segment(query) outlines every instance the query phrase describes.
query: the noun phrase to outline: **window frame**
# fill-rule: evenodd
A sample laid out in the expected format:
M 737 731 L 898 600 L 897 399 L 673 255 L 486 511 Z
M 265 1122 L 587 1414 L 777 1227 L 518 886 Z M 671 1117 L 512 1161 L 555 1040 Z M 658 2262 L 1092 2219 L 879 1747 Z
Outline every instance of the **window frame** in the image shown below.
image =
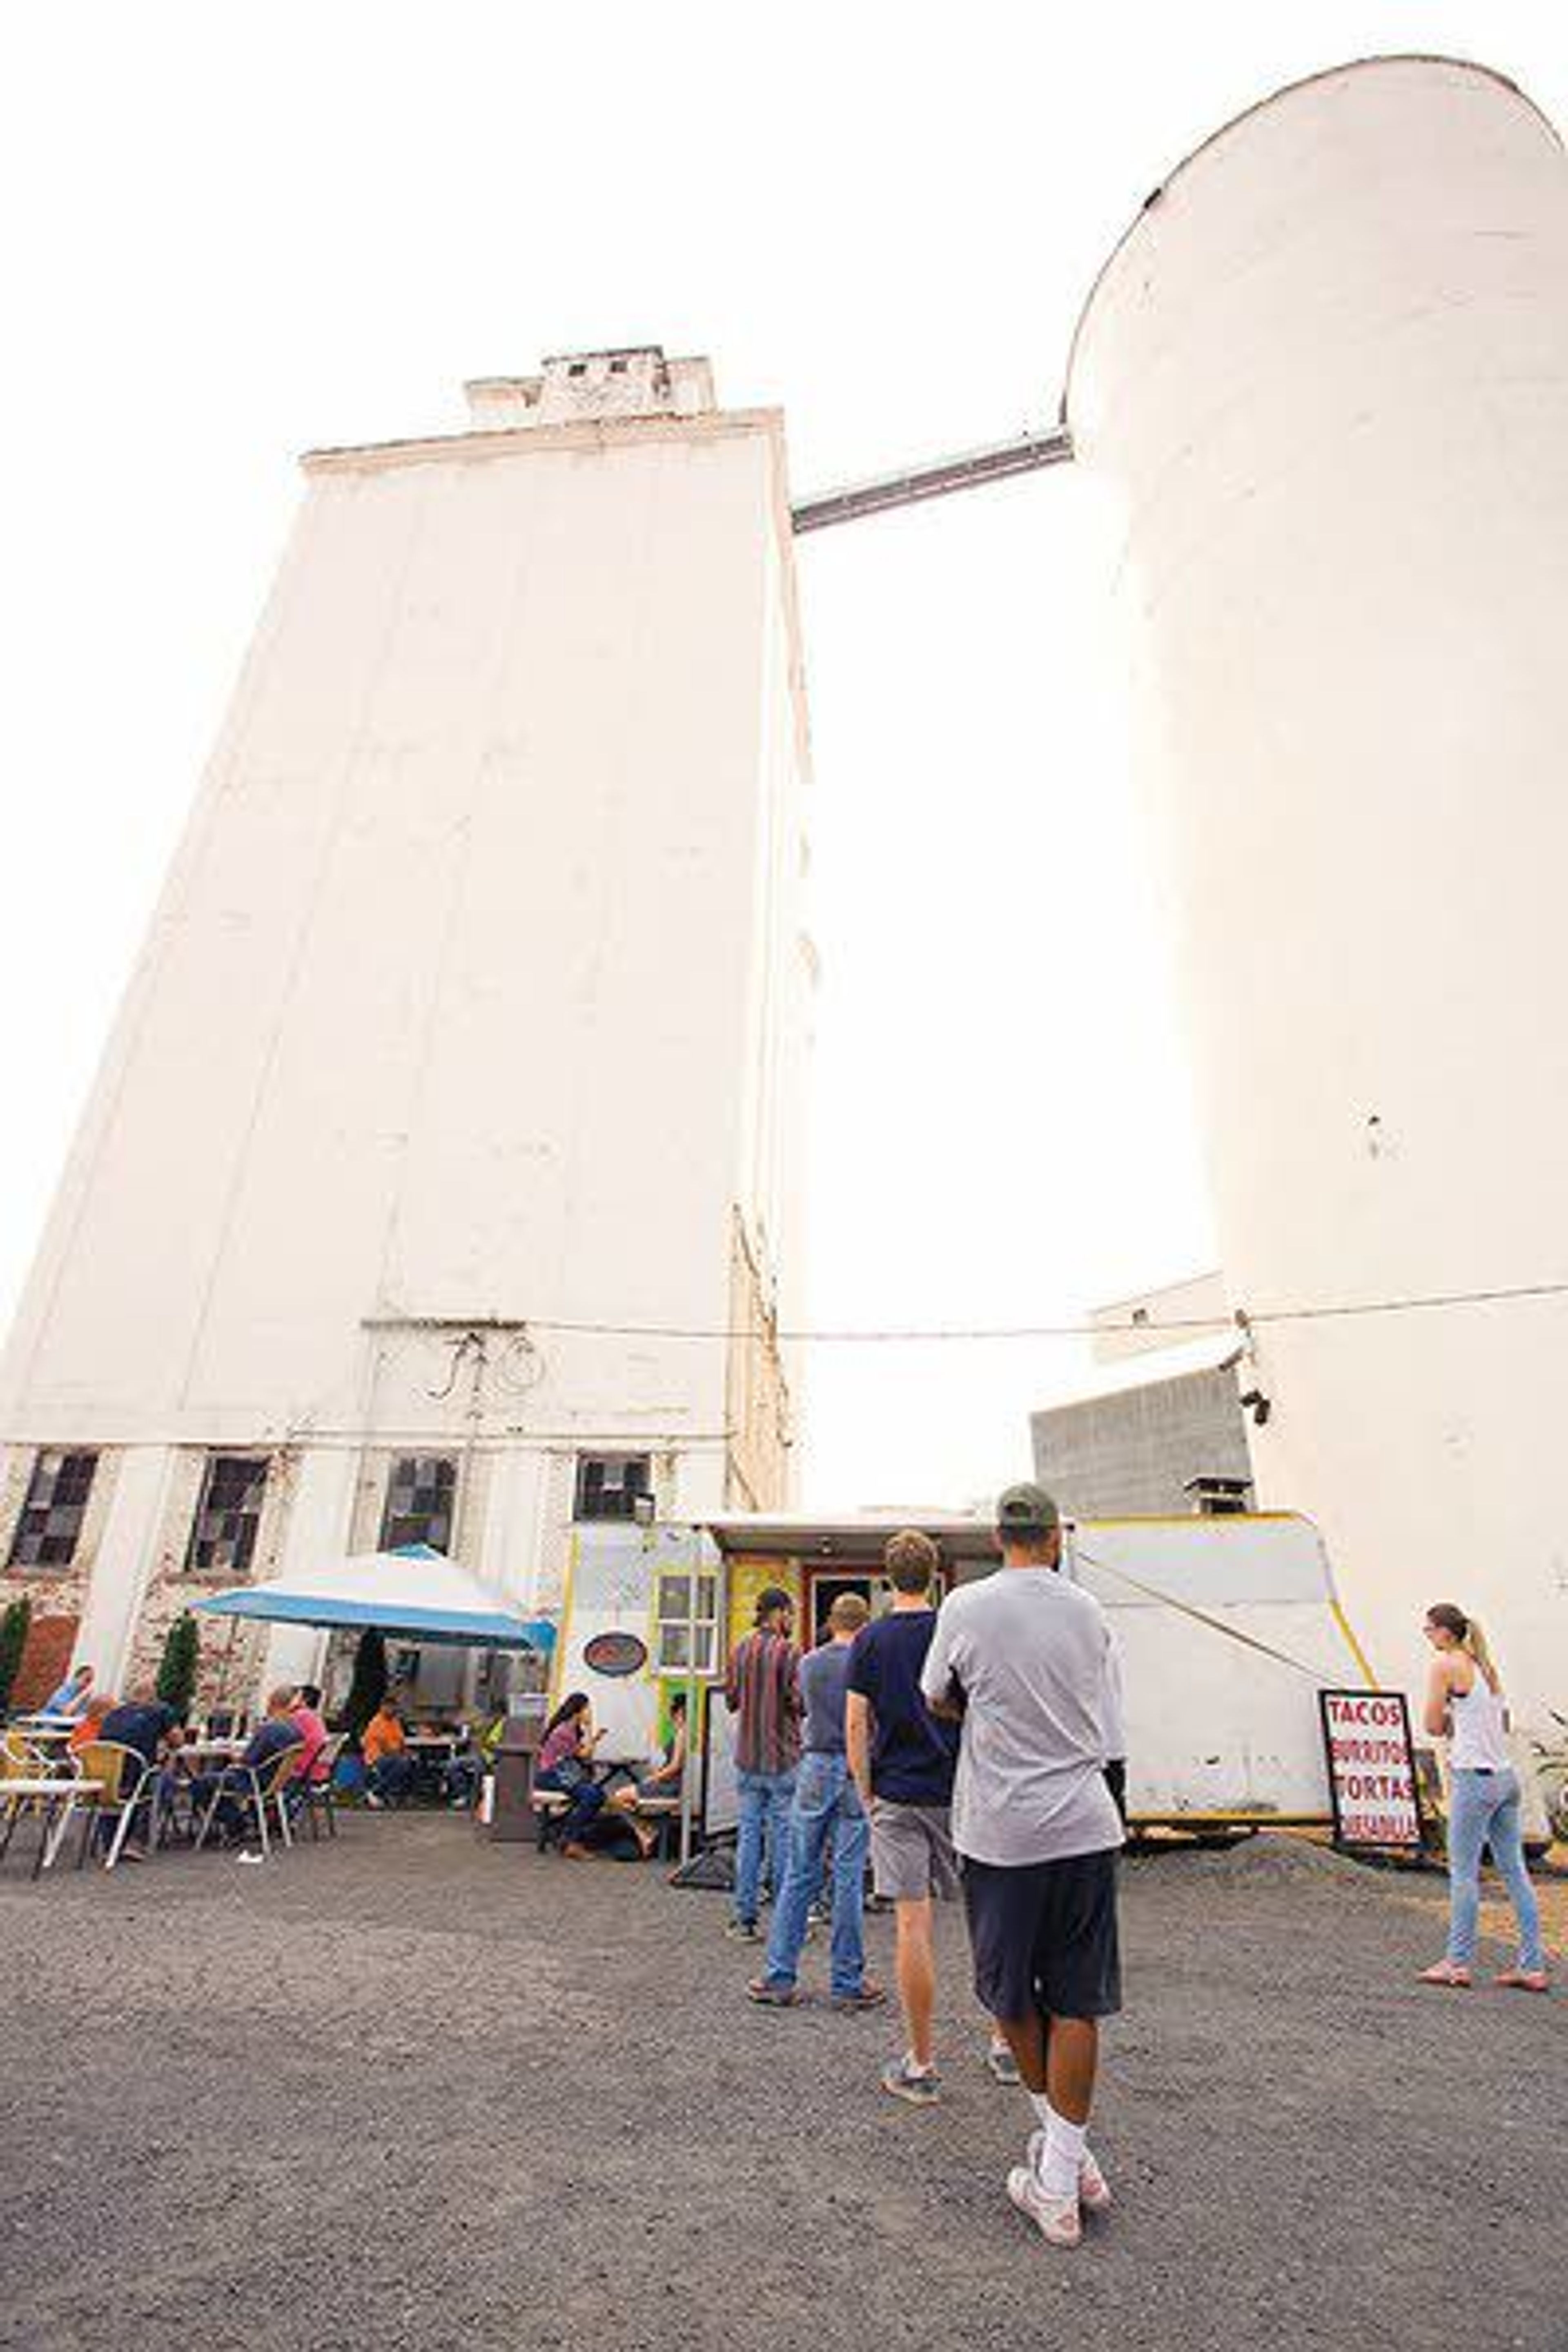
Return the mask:
M 383 1498 L 377 1549 L 384 1553 L 420 1543 L 447 1558 L 451 1558 L 458 1528 L 458 1456 L 445 1453 L 395 1454 L 390 1461 Z M 430 1533 L 397 1535 L 395 1530 L 395 1496 L 399 1473 L 405 1465 L 433 1465 L 437 1474 L 437 1486 L 441 1486 L 440 1473 L 446 1474 L 441 1512 L 417 1515 L 408 1510 L 398 1515 L 407 1520 L 422 1516 L 427 1520 L 445 1516 L 443 1541 L 434 1541 Z M 416 1492 L 420 1483 L 416 1474 L 412 1485 Z
M 184 1575 L 202 1581 L 249 1581 L 265 1508 L 273 1457 L 271 1454 L 213 1448 L 205 1454 L 184 1561 Z M 232 1517 L 237 1513 L 245 1519 L 249 1538 L 243 1559 L 221 1562 L 201 1562 L 196 1556 L 202 1541 L 221 1541 L 222 1538 L 203 1536 L 203 1523 L 213 1510 L 212 1489 L 217 1475 L 225 1465 L 244 1464 L 259 1472 L 259 1477 L 250 1482 L 243 1505 L 228 1507 L 222 1516 Z M 256 1502 L 253 1513 L 246 1509 L 253 1495 Z
M 722 1606 L 721 1578 L 717 1565 L 698 1561 L 673 1562 L 655 1568 L 650 1601 L 649 1670 L 656 1678 L 680 1680 L 714 1678 L 719 1669 Z M 685 1604 L 667 1609 L 667 1587 L 685 1585 Z M 684 1656 L 673 1646 L 674 1636 L 680 1636 Z M 699 1607 L 706 1585 L 709 1609 Z
M 648 1452 L 627 1451 L 578 1454 L 575 1458 L 573 1507 L 573 1524 L 627 1525 L 636 1522 L 636 1502 L 640 1496 L 652 1496 L 653 1455 Z M 585 1509 L 593 1474 L 612 1465 L 640 1471 L 640 1484 L 629 1488 L 624 1477 L 614 1492 L 624 1501 L 625 1507 Z M 593 1499 L 602 1499 L 605 1490 L 602 1475 Z
M 65 1575 L 74 1567 L 98 1475 L 102 1453 L 97 1448 L 76 1446 L 42 1446 L 36 1450 L 26 1492 L 7 1548 L 5 1570 L 24 1576 Z M 34 1530 L 29 1528 L 29 1519 L 39 1513 L 46 1524 L 36 1531 L 39 1544 L 67 1543 L 64 1558 L 24 1558 L 23 1550 Z M 80 1496 L 60 1501 L 58 1489 L 71 1464 L 88 1464 Z M 61 1510 L 75 1510 L 75 1521 L 68 1532 L 50 1532 L 46 1522 Z M 37 1500 L 38 1483 L 51 1459 L 58 1465 L 47 1503 Z

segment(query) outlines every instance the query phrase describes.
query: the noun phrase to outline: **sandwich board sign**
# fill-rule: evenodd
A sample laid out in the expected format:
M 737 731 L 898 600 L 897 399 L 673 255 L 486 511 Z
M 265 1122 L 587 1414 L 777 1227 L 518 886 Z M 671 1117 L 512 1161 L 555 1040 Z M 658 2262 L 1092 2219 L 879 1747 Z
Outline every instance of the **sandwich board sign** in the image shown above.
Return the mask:
M 1336 1844 L 1415 1850 L 1422 1844 L 1422 1819 L 1407 1708 L 1403 1693 L 1363 1690 L 1321 1690 L 1319 1695 Z

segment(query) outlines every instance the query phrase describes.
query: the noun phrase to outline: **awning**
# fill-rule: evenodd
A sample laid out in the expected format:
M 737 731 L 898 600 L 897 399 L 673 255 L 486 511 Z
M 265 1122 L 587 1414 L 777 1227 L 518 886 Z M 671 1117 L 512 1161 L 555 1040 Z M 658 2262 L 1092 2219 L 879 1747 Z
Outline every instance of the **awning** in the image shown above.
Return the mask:
M 218 1592 L 195 1602 L 195 1609 L 214 1615 L 339 1629 L 374 1629 L 424 1643 L 550 1651 L 556 1631 L 546 1620 L 523 1617 L 505 1596 L 433 1549 L 419 1544 L 389 1552 L 351 1556 L 330 1565 Z
M 879 1563 L 887 1538 L 904 1528 L 915 1528 L 928 1535 L 950 1559 L 982 1559 L 992 1562 L 998 1557 L 994 1531 L 988 1516 L 910 1507 L 897 1510 L 878 1510 L 831 1517 L 805 1512 L 731 1514 L 700 1522 L 722 1554 L 797 1559 L 805 1562 Z

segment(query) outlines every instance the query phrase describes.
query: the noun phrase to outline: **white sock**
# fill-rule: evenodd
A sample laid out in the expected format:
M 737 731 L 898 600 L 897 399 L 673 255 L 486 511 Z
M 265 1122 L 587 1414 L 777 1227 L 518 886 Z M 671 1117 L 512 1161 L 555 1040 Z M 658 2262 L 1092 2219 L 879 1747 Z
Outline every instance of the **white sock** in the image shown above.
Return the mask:
M 1059 2115 L 1052 2112 L 1044 2155 L 1039 2169 L 1040 2185 L 1047 2194 L 1059 2199 L 1076 2195 L 1087 2137 L 1087 2125 L 1074 2125 Z
M 1047 2095 L 1044 2093 L 1031 2093 L 1027 2095 L 1038 2126 L 1042 2129 L 1048 2131 L 1054 2120 L 1054 2113 Z
M 935 2072 L 934 2061 L 921 2062 L 917 2059 L 912 2052 L 906 2052 L 905 2069 L 910 2076 L 922 2077 Z

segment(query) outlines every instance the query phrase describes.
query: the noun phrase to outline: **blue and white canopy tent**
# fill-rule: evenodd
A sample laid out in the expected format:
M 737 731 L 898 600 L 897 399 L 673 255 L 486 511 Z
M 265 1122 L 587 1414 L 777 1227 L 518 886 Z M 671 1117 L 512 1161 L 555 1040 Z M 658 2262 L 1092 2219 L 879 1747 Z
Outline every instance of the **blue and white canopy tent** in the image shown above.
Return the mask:
M 416 1545 L 387 1552 L 358 1555 L 271 1580 L 226 1589 L 195 1602 L 195 1609 L 215 1615 L 332 1629 L 374 1629 L 414 1643 L 547 1653 L 554 1646 L 555 1628 L 546 1620 L 523 1616 L 510 1599 L 454 1561 L 426 1546 Z

